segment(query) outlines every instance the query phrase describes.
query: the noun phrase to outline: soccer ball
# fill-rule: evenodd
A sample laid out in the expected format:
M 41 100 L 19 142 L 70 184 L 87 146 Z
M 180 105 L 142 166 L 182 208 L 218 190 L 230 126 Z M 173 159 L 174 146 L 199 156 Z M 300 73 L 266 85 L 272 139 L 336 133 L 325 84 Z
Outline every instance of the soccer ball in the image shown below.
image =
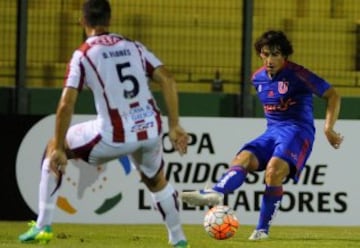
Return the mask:
M 227 239 L 233 237 L 237 230 L 239 226 L 239 222 L 233 210 L 227 206 L 219 205 L 211 208 L 205 215 L 203 224 L 206 232 L 209 236 L 213 238 L 218 240 L 222 240 Z

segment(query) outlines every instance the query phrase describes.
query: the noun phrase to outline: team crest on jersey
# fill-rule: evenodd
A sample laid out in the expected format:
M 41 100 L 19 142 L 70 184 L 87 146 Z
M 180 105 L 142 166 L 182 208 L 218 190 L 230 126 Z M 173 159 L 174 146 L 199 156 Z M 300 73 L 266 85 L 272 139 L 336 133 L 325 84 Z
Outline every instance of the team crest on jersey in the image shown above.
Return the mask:
M 289 82 L 285 81 L 279 81 L 278 84 L 278 91 L 280 94 L 284 94 L 288 92 L 288 88 Z

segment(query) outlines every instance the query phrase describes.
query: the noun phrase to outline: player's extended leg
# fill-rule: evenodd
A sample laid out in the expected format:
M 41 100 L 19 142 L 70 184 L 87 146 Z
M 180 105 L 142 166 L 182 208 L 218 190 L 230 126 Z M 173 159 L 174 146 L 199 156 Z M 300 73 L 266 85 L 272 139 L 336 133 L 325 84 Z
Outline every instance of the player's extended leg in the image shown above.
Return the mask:
M 142 172 L 142 181 L 146 184 L 147 188 L 151 191 L 151 195 L 154 203 L 156 207 L 161 214 L 167 228 L 169 237 L 169 241 L 173 247 L 182 248 L 187 248 L 189 247 L 181 225 L 179 209 L 178 194 L 171 184 L 166 180 L 164 174 L 163 169 L 161 169 L 154 178 L 147 178 Z
M 54 174 L 54 173 L 50 171 L 50 166 L 49 159 L 45 158 L 42 163 L 41 172 L 41 177 L 39 187 L 39 202 L 38 211 L 39 211 L 37 220 L 35 223 L 34 221 L 30 223 L 30 229 L 26 232 L 18 237 L 21 242 L 31 242 L 48 243 L 53 237 L 51 226 L 52 221 L 55 208 L 55 203 L 58 195 L 58 191 L 53 192 L 56 187 L 57 183 L 57 179 Z
M 253 171 L 257 169 L 258 163 L 257 159 L 251 152 L 244 150 L 237 155 L 232 161 L 232 165 L 214 186 L 210 189 L 206 189 L 195 191 L 185 191 L 181 193 L 181 199 L 185 202 L 190 205 L 196 206 L 213 205 L 217 205 L 221 203 L 224 195 L 232 192 L 241 186 L 245 180 L 247 175 L 248 171 Z
M 283 188 L 282 184 L 283 180 L 289 173 L 289 166 L 287 162 L 279 158 L 273 157 L 269 162 L 265 174 L 265 179 L 266 185 L 264 194 L 262 200 L 260 211 L 260 215 L 256 229 L 249 238 L 249 240 L 260 240 L 268 238 L 269 230 L 271 223 L 276 215 L 278 209 L 279 209 L 283 194 Z

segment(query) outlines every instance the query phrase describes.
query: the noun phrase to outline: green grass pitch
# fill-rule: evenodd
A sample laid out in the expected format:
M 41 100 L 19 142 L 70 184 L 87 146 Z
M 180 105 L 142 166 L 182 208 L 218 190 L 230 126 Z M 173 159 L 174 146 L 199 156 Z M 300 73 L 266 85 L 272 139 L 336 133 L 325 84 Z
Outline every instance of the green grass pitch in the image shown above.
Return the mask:
M 11 248 L 24 247 L 72 248 L 100 248 L 104 247 L 109 248 L 155 248 L 170 247 L 167 243 L 167 234 L 164 225 L 106 225 L 84 224 L 54 224 L 53 227 L 55 237 L 48 245 L 21 244 L 17 239 L 18 235 L 27 230 L 27 222 L 18 222 L 0 221 L 0 247 L 7 247 Z M 241 225 L 233 238 L 227 240 L 219 241 L 211 239 L 205 232 L 202 226 L 200 225 L 184 225 L 184 229 L 188 238 L 191 248 L 289 248 L 340 248 L 344 247 L 351 248 L 360 247 L 360 226 L 354 227 L 337 227 L 273 226 L 271 232 L 271 239 L 264 241 L 248 241 L 247 239 L 253 230 L 253 226 Z

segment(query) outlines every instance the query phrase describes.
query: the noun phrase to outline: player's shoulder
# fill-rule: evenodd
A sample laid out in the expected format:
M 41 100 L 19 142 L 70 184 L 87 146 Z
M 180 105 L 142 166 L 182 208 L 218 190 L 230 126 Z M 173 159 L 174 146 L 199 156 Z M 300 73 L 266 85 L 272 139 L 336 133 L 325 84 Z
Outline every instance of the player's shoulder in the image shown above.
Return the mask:
M 111 33 L 107 32 L 105 33 L 89 37 L 80 45 L 78 50 L 83 51 L 87 49 L 87 50 L 94 47 L 101 46 L 113 46 L 123 42 L 134 43 L 134 41 L 122 35 L 115 33 Z
M 295 73 L 300 73 L 304 74 L 303 73 L 307 74 L 308 73 L 312 73 L 310 69 L 309 69 L 303 65 L 296 63 L 292 61 L 287 61 L 286 64 L 286 69 L 287 67 L 288 71 L 291 71 Z
M 304 66 L 293 61 L 287 60 L 285 66 L 287 69 L 297 71 L 297 70 L 301 70 L 305 68 Z
M 285 71 L 289 74 L 290 74 L 294 75 L 297 78 L 303 81 L 307 81 L 315 75 L 315 73 L 309 69 L 304 66 L 305 65 L 298 64 L 294 62 L 290 61 L 288 61 L 286 65 L 287 70 Z
M 88 43 L 84 42 L 75 50 L 83 53 L 87 53 L 85 52 L 91 48 L 89 47 L 91 47 Z
M 253 72 L 252 77 L 252 81 L 263 81 L 268 79 L 267 76 L 266 70 L 265 66 L 263 66 L 259 68 Z

